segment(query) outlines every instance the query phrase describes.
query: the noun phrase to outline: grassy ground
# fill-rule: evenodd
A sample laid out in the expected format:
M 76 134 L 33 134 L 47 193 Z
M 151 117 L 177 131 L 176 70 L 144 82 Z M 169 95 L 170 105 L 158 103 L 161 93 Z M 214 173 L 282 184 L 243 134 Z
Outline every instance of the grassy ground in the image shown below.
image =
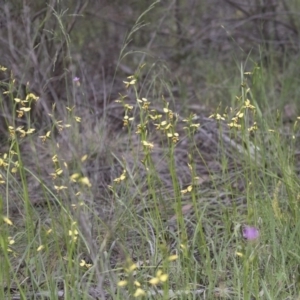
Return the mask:
M 229 60 L 218 64 L 214 52 L 196 60 L 192 55 L 182 61 L 174 75 L 172 69 L 175 65 L 160 60 L 154 63 L 151 56 L 127 52 L 127 44 L 133 34 L 141 29 L 141 16 L 126 39 L 118 61 L 120 66 L 127 57 L 137 56 L 132 74 L 114 80 L 119 96 L 98 111 L 89 98 L 90 83 L 80 71 L 65 75 L 67 100 L 53 104 L 50 111 L 43 110 L 37 119 L 32 113 L 42 100 L 27 84 L 22 97 L 18 80 L 7 65 L 1 68 L 1 106 L 6 115 L 0 158 L 0 202 L 2 210 L 0 242 L 0 299 L 217 299 L 299 299 L 299 226 L 299 129 L 297 109 L 298 86 L 296 57 L 283 53 L 279 60 L 277 52 L 269 49 L 267 62 L 263 56 L 246 53 L 237 59 L 235 47 Z M 189 87 L 197 81 L 201 82 L 197 91 L 191 91 Z M 72 39 L 65 42 L 71 54 Z

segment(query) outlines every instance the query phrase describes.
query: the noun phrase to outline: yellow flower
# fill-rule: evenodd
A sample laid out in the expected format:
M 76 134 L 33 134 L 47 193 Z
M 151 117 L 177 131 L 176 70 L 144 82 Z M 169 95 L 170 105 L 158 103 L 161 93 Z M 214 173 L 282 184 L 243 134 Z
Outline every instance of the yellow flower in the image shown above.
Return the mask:
M 50 230 L 49 228 L 46 232 L 46 235 L 49 235 L 52 231 L 51 227 Z
M 129 267 L 125 269 L 126 273 L 132 273 L 137 267 L 138 266 L 134 263 L 129 266 Z
M 28 129 L 26 133 L 27 133 L 27 135 L 32 133 L 36 130 L 33 128 L 29 128 L 31 129 Z
M 192 191 L 193 186 L 191 185 L 187 187 L 187 191 L 190 192 Z
M 245 102 L 245 106 L 243 107 L 251 109 L 255 109 L 255 106 L 251 105 L 250 101 L 248 98 Z
M 92 186 L 88 178 L 86 177 L 84 177 L 80 179 L 80 183 L 81 183 L 89 187 L 91 187 Z
M 120 177 L 114 179 L 113 181 L 119 183 L 124 180 L 126 179 L 126 170 L 123 170 L 123 171 Z
M 15 167 L 14 166 L 11 170 L 12 173 L 17 173 L 18 169 Z
M 211 118 L 215 118 L 217 120 L 225 120 L 224 117 L 223 118 L 220 114 L 216 113 L 217 114 L 214 114 L 208 117 Z
M 136 280 L 135 279 L 134 284 L 135 286 L 140 287 L 142 285 Z
M 13 245 L 15 242 L 15 241 L 12 237 L 8 237 L 8 241 L 9 245 Z
M 58 191 L 65 189 L 67 189 L 67 187 L 65 186 L 58 186 L 54 185 L 54 188 Z
M 119 281 L 117 285 L 120 287 L 123 287 L 127 285 L 128 284 L 127 280 L 123 280 Z
M 174 254 L 175 255 L 172 255 L 168 257 L 168 261 L 174 261 L 178 259 L 178 255 Z
M 84 162 L 88 157 L 87 153 L 86 155 L 82 156 L 81 158 L 81 162 Z
M 144 146 L 150 150 L 152 150 L 154 147 L 153 143 L 148 142 L 146 141 L 142 141 L 143 146 Z
M 19 118 L 23 118 L 21 117 L 25 114 L 24 113 L 23 111 L 17 110 L 18 115 L 16 116 Z
M 26 101 L 30 100 L 34 100 L 36 101 L 40 98 L 32 93 L 29 93 L 26 97 Z
M 0 173 L 0 184 L 4 184 L 5 182 L 5 180 L 4 180 L 2 175 Z M 1 163 L 0 161 L 0 165 L 1 167 Z
M 167 281 L 168 278 L 168 274 L 164 274 L 161 270 L 158 270 L 156 276 L 161 280 L 159 281 L 163 282 Z
M 82 267 L 85 267 L 89 269 L 92 265 L 93 264 L 87 264 L 85 260 L 82 259 L 80 263 L 78 264 Z
M 125 83 L 125 87 L 127 88 L 131 85 L 134 85 L 136 83 L 136 79 L 132 79 L 132 80 L 128 82 L 126 81 L 122 81 Z
M 21 107 L 20 110 L 21 111 L 27 112 L 31 110 L 31 108 L 29 107 Z
M 150 281 L 149 279 L 149 283 L 153 285 L 157 285 L 159 283 L 159 279 L 156 277 L 152 278 Z
M 9 225 L 11 225 L 12 227 L 13 224 L 11 220 L 7 217 L 3 217 L 3 221 Z
M 137 298 L 137 297 L 144 296 L 146 295 L 144 294 L 146 294 L 144 290 L 140 288 L 137 288 L 137 289 L 134 294 L 133 296 Z
M 75 173 L 71 175 L 70 178 L 70 179 L 72 182 L 76 182 L 77 180 L 80 176 L 80 174 L 79 173 Z
M 156 285 L 160 283 L 166 282 L 168 278 L 168 274 L 165 274 L 161 271 L 163 270 L 158 270 L 156 274 L 156 277 L 155 277 L 150 280 L 149 281 L 150 284 L 155 285 Z
M 71 231 L 70 229 L 68 233 L 72 240 L 75 241 L 77 240 L 77 237 L 79 233 L 78 233 L 77 229 L 72 229 Z
M 37 252 L 39 252 L 45 248 L 45 246 L 44 245 L 40 245 L 37 249 Z

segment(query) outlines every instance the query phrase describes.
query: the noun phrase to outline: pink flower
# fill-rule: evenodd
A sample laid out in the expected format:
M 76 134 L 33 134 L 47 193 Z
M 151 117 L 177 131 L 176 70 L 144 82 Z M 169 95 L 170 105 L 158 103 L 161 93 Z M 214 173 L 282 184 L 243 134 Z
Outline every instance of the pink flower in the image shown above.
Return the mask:
M 248 240 L 254 240 L 258 238 L 259 236 L 259 231 L 256 227 L 246 226 L 245 226 L 243 230 L 243 237 Z

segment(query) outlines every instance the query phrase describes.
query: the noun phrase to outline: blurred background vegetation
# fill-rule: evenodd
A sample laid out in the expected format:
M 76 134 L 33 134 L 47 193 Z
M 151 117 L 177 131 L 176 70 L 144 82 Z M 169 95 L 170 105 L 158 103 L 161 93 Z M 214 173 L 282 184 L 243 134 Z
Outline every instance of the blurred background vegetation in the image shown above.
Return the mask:
M 285 109 L 288 118 L 295 109 L 295 99 L 290 99 L 300 94 L 299 84 L 283 84 L 298 75 L 296 66 L 299 60 L 300 0 L 258 0 L 254 1 L 238 0 L 213 0 L 207 1 L 185 0 L 149 1 L 133 0 L 123 1 L 113 0 L 91 1 L 85 0 L 67 1 L 49 0 L 45 6 L 45 1 L 35 1 L 6 1 L 0 9 L 0 63 L 11 70 L 19 84 L 16 94 L 20 96 L 24 95 L 27 88 L 39 95 L 41 100 L 33 113 L 38 116 L 44 115 L 43 111 L 50 112 L 52 103 L 56 102 L 57 107 L 66 106 L 68 89 L 74 77 L 79 76 L 86 87 L 85 101 L 80 100 L 78 104 L 97 117 L 104 113 L 118 119 L 118 110 L 109 105 L 117 96 L 122 86 L 121 82 L 128 76 L 133 74 L 143 62 L 147 63 L 143 76 L 148 79 L 162 73 L 172 88 L 172 94 L 179 110 L 192 110 L 197 113 L 211 107 L 233 105 L 240 79 L 238 74 L 242 64 L 245 71 L 262 65 L 275 75 L 268 78 L 264 75 L 267 99 L 261 99 L 263 105 L 268 101 L 268 109 Z M 5 122 L 3 118 L 9 116 L 9 101 L 3 98 L 2 128 Z M 151 82 L 145 80 L 144 91 Z M 8 82 L 8 76 L 2 80 Z

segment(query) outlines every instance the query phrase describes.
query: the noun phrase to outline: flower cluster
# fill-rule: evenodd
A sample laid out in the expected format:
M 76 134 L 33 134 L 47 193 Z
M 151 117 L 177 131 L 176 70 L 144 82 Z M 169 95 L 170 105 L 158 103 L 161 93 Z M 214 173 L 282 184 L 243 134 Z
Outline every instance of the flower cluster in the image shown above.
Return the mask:
M 139 268 L 144 264 L 142 263 L 138 264 L 134 263 L 129 260 L 126 267 L 124 269 L 125 274 L 124 279 L 120 280 L 117 285 L 121 288 L 128 287 L 130 293 L 136 298 L 146 296 L 148 291 L 150 292 L 151 287 L 158 286 L 166 284 L 170 276 L 161 269 L 159 269 L 155 272 L 155 276 L 148 278 L 146 282 L 142 283 L 135 278 L 137 277 Z M 171 255 L 165 262 L 171 262 L 177 260 L 178 256 L 176 255 Z

